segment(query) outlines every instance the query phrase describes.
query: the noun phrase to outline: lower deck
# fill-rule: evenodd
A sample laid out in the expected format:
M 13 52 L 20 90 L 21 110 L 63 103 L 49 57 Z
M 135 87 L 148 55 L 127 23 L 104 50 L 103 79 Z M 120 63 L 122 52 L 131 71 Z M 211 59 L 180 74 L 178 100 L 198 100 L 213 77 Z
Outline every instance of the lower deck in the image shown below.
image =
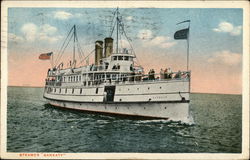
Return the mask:
M 189 81 L 181 80 L 176 80 L 174 81 L 162 81 L 143 83 L 120 84 L 114 85 L 116 84 L 105 84 L 93 87 L 70 86 L 68 87 L 46 86 L 44 92 L 44 97 L 55 100 L 60 100 L 72 102 L 126 102 L 139 102 L 137 103 L 144 102 L 173 102 L 178 101 L 189 100 Z
M 184 121 L 188 120 L 190 115 L 189 110 L 189 101 L 175 102 L 170 103 L 166 102 L 158 102 L 136 103 L 81 103 L 61 101 L 53 100 L 49 100 L 49 104 L 58 107 L 65 109 L 70 109 L 82 111 L 87 112 L 104 114 L 113 115 L 123 116 L 134 117 L 140 117 L 154 119 L 164 119 L 176 121 Z

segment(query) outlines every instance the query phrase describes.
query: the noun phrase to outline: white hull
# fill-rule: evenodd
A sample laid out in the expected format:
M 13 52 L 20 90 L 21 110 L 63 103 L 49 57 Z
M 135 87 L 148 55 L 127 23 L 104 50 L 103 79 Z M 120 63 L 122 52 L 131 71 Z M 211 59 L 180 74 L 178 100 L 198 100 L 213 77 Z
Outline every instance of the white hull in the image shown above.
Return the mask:
M 72 109 L 85 111 L 92 112 L 97 112 L 107 114 L 113 114 L 127 116 L 137 116 L 151 118 L 155 118 L 166 119 L 176 121 L 185 121 L 189 119 L 189 95 L 188 88 L 189 82 L 184 80 L 177 81 L 160 81 L 152 83 L 151 82 L 143 83 L 134 83 L 123 85 L 125 84 L 119 84 L 115 85 L 115 93 L 112 101 L 104 101 L 104 95 L 103 95 L 105 88 L 109 85 L 103 85 L 98 87 L 98 92 L 96 92 L 96 87 L 77 88 L 77 87 L 74 88 L 74 92 L 72 94 L 72 88 L 67 88 L 67 92 L 65 94 L 65 89 L 61 87 L 56 88 L 52 88 L 52 92 L 47 93 L 46 88 L 44 94 L 44 98 L 48 99 L 51 105 L 61 107 L 67 109 Z M 82 90 L 80 94 L 80 89 Z
M 156 102 L 138 103 L 80 103 L 68 102 L 52 100 L 48 100 L 51 105 L 67 109 L 71 109 L 84 111 L 91 112 L 96 112 L 106 114 L 111 114 L 123 116 L 132 116 L 148 118 L 163 119 L 171 120 L 176 121 L 185 121 L 189 119 L 189 104 L 188 102 L 176 103 L 172 102 L 168 103 L 161 102 L 154 103 Z

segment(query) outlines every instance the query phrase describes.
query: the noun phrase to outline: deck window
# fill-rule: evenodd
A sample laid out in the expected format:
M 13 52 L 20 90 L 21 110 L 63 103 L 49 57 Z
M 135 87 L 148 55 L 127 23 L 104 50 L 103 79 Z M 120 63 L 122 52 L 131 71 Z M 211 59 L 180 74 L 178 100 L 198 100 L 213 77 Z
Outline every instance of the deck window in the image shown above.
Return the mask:
M 127 61 L 129 60 L 129 57 L 128 56 L 124 56 L 124 60 Z
M 98 88 L 96 88 L 96 94 L 98 94 Z
M 113 56 L 112 59 L 113 60 L 117 60 L 117 56 Z
M 123 56 L 118 56 L 118 60 L 123 60 Z
M 80 94 L 82 94 L 82 87 L 80 90 Z
M 116 74 L 113 74 L 112 76 L 112 80 L 116 80 L 117 77 Z
M 72 95 L 74 92 L 74 87 L 72 90 Z
M 67 87 L 65 90 L 65 93 L 67 93 Z

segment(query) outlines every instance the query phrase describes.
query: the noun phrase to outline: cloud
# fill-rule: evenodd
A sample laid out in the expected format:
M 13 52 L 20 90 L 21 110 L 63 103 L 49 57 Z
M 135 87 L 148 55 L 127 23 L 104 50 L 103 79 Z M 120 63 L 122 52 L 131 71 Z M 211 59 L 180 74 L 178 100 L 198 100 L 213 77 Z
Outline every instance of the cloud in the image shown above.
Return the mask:
M 238 27 L 234 27 L 233 31 L 231 32 L 231 36 L 232 35 L 236 36 L 241 34 L 242 26 L 236 26 Z
M 45 33 L 40 33 L 39 36 L 38 40 L 51 43 L 54 43 L 63 38 L 63 37 L 59 35 L 57 36 L 50 36 Z
M 237 65 L 241 63 L 242 61 L 242 55 L 239 53 L 233 53 L 229 51 L 225 51 L 227 50 L 221 52 L 217 52 L 212 55 L 214 56 L 211 56 L 208 60 L 209 63 L 219 63 L 219 64 L 223 63 L 223 64 L 232 66 L 233 65 Z
M 53 12 L 53 17 L 56 19 L 63 20 L 67 20 L 71 18 L 75 18 L 73 17 L 78 18 L 79 18 L 83 16 L 83 14 L 79 13 L 73 14 L 69 12 L 63 11 L 55 11 L 57 12 Z
M 156 37 L 152 39 L 149 43 L 154 46 L 158 46 L 162 48 L 167 48 L 171 47 L 177 43 L 175 42 L 170 42 L 171 37 L 170 39 L 170 37 L 160 36 L 156 36 Z
M 19 36 L 20 41 L 22 39 L 24 39 L 28 42 L 41 41 L 52 43 L 54 43 L 61 39 L 63 37 L 59 35 L 56 35 L 57 29 L 57 28 L 48 24 L 44 24 L 44 25 L 38 27 L 38 26 L 32 23 L 27 23 L 22 26 L 21 31 L 23 35 L 24 38 L 21 38 L 23 37 Z M 12 37 L 14 36 L 12 35 L 11 35 Z
M 228 22 L 224 21 L 225 22 L 221 22 L 218 26 L 218 27 L 213 29 L 213 31 L 218 32 L 228 33 L 233 36 L 236 36 L 241 34 L 242 26 L 235 26 L 232 24 Z
M 142 40 L 148 40 L 152 38 L 153 36 L 152 31 L 147 29 L 143 29 L 142 31 L 141 29 L 137 35 L 138 38 Z
M 8 40 L 9 40 L 13 42 L 23 42 L 24 41 L 23 37 L 19 36 L 16 35 L 12 33 L 8 33 Z
M 26 23 L 28 24 L 24 24 L 21 29 L 22 33 L 23 33 L 26 40 L 30 42 L 35 40 L 37 32 L 37 26 L 35 24 L 31 23 Z
M 55 19 L 66 20 L 74 16 L 71 14 L 71 13 L 63 11 L 58 11 L 54 12 L 54 17 Z
M 46 25 L 41 26 L 41 32 L 51 35 L 55 33 L 56 31 L 57 33 L 57 28 L 48 24 L 44 24 Z
M 156 46 L 162 48 L 168 48 L 173 46 L 177 43 L 170 40 L 172 39 L 170 37 L 162 36 L 153 36 L 153 32 L 152 31 L 147 29 L 143 29 L 138 32 L 137 37 L 142 40 L 143 40 L 144 45 L 147 46 Z

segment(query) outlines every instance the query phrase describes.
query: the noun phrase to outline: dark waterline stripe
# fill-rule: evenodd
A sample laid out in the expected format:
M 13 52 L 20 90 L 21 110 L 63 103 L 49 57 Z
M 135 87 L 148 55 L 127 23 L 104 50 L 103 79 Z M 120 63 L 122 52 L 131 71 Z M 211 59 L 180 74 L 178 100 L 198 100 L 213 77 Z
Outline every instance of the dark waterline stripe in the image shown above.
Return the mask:
M 163 119 L 167 120 L 170 118 L 166 117 L 158 117 L 143 115 L 139 115 L 125 114 L 121 113 L 111 112 L 100 111 L 90 110 L 75 108 L 65 107 L 58 105 L 50 103 L 50 105 L 57 107 L 61 109 L 72 110 L 78 110 L 82 112 L 91 113 L 99 114 L 104 115 L 118 116 L 121 117 L 129 117 L 133 118 L 131 117 L 146 119 Z
M 124 104 L 129 103 L 127 104 L 140 103 L 188 103 L 191 101 L 189 100 L 185 100 L 169 101 L 139 101 L 123 102 L 122 101 L 116 102 L 101 102 L 85 101 L 76 101 L 64 100 L 60 100 L 52 98 L 50 98 L 43 96 L 45 99 L 57 101 L 64 102 L 80 103 L 96 103 L 111 104 Z

